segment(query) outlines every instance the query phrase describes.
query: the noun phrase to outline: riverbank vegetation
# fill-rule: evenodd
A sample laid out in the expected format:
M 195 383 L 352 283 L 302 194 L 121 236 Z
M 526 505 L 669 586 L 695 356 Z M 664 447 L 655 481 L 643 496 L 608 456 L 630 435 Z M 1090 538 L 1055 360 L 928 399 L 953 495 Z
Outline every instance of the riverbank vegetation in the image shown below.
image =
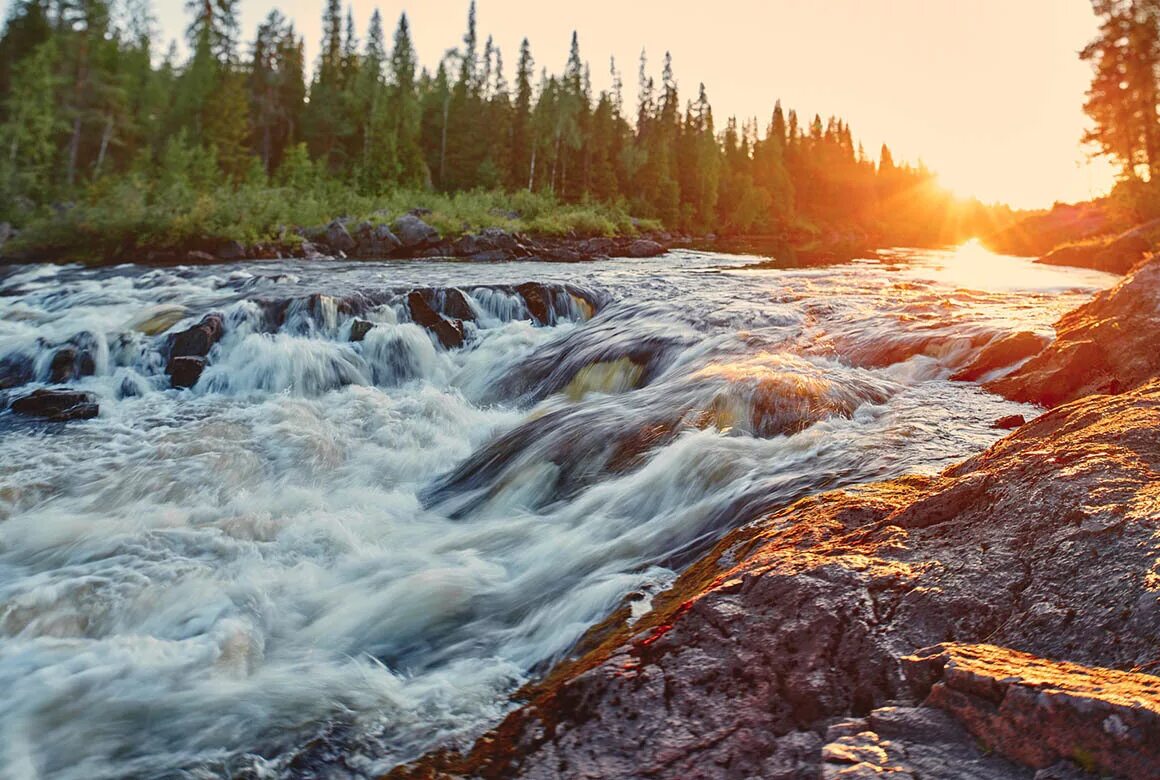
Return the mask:
M 489 37 L 481 40 L 472 3 L 464 38 L 433 70 L 420 68 L 405 13 L 389 41 L 377 10 L 363 30 L 337 0 L 326 2 L 320 57 L 310 73 L 294 22 L 273 10 L 250 42 L 241 40 L 236 0 L 190 2 L 189 57 L 183 60 L 173 45 L 160 56 L 147 0 L 89 0 L 79 4 L 17 0 L 0 40 L 0 216 L 21 228 L 17 246 L 105 251 L 131 240 L 135 246 L 171 246 L 194 240 L 282 241 L 293 227 L 323 224 L 335 217 L 395 216 L 414 207 L 432 208 L 447 236 L 490 225 L 555 235 L 629 233 L 644 225 L 692 234 L 858 235 L 868 242 L 927 243 L 957 241 L 1010 214 L 950 196 L 923 165 L 896 164 L 885 145 L 871 157 L 842 118 L 804 117 L 775 103 L 768 120 L 715 118 L 705 85 L 683 91 L 668 53 L 658 69 L 641 53 L 635 98 L 628 96 L 619 64 L 610 62 L 611 88 L 597 92 L 575 34 L 561 74 L 539 67 L 526 39 L 515 58 L 506 58 Z

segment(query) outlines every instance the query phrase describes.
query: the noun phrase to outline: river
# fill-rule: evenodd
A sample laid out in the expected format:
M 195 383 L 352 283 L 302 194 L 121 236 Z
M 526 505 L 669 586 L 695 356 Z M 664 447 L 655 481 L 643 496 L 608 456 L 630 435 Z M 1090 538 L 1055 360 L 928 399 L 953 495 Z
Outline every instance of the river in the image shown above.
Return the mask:
M 513 691 L 567 653 L 585 630 L 628 601 L 635 613 L 724 533 L 796 498 L 826 489 L 941 468 L 984 448 L 1004 433 L 992 425 L 1002 415 L 1038 413 L 949 378 L 994 338 L 1022 330 L 1049 335 L 1055 318 L 1113 282 L 1112 276 L 1003 258 L 972 244 L 949 251 L 894 250 L 872 259 L 825 267 L 780 268 L 766 258 L 679 250 L 654 260 L 614 260 L 587 264 L 301 261 L 168 268 L 35 265 L 0 269 L 0 357 L 30 373 L 28 390 L 47 381 L 60 344 L 81 345 L 87 367 L 71 384 L 99 397 L 97 418 L 62 424 L 0 414 L 0 778 L 372 776 L 437 744 L 463 744 L 503 716 Z M 172 390 L 164 371 L 168 338 L 213 311 L 223 314 L 224 335 L 192 390 Z M 450 287 L 465 292 L 467 344 L 448 350 L 409 317 L 405 294 L 416 287 L 447 312 Z M 374 325 L 361 342 L 349 340 L 356 317 Z M 534 281 L 539 310 L 514 286 Z

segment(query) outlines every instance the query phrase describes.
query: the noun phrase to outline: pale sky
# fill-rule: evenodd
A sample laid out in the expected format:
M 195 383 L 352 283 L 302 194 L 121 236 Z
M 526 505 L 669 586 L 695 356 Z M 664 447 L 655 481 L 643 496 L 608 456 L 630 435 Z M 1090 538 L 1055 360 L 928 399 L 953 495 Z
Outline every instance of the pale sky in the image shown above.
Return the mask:
M 1089 0 L 726 0 L 711 3 L 691 0 L 581 0 L 577 2 L 478 0 L 480 42 L 491 33 L 503 51 L 506 75 L 512 79 L 520 38 L 529 37 L 537 64 L 557 73 L 565 63 L 572 29 L 579 31 L 582 56 L 591 63 L 595 88 L 608 86 L 608 58 L 614 54 L 624 76 L 626 104 L 635 102 L 639 52 L 646 47 L 657 81 L 664 52 L 671 50 L 683 100 L 695 96 L 698 83 L 704 81 L 720 127 L 728 115 L 757 116 L 763 130 L 776 98 L 805 117 L 835 113 L 849 120 L 856 136 L 874 155 L 885 140 L 897 159 L 922 160 L 955 192 L 1024 207 L 1046 207 L 1056 200 L 1077 201 L 1105 193 L 1112 182 L 1112 168 L 1104 161 L 1089 165 L 1079 143 L 1086 121 L 1081 108 L 1091 71 L 1076 55 L 1097 31 Z M 360 38 L 376 4 L 383 14 L 388 40 L 402 10 L 408 13 L 421 63 L 433 67 L 445 50 L 458 44 L 465 26 L 467 0 L 352 0 Z M 318 51 L 322 0 L 241 0 L 245 38 L 251 39 L 260 20 L 275 6 L 281 9 L 305 36 L 311 64 Z M 181 35 L 186 23 L 183 0 L 154 0 L 165 39 Z

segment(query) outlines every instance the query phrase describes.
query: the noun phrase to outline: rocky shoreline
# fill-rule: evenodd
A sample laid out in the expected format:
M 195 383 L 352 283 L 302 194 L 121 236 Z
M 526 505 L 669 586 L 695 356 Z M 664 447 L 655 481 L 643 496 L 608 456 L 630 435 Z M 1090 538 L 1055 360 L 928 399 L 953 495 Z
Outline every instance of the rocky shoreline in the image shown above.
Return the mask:
M 1122 283 L 1059 320 L 1056 340 L 991 389 L 1012 398 L 1056 406 L 986 451 L 933 477 L 918 476 L 810 497 L 730 534 L 654 601 L 653 611 L 630 626 L 627 607 L 590 631 L 573 656 L 518 695 L 523 704 L 465 753 L 445 749 L 391 772 L 387 778 L 921 778 L 999 778 L 1160 777 L 1160 452 L 1160 258 L 1137 267 Z
M 538 260 L 552 262 L 580 262 L 617 257 L 644 258 L 661 255 L 676 243 L 688 244 L 694 239 L 662 232 L 643 232 L 638 235 L 614 236 L 541 236 L 490 228 L 452 238 L 444 237 L 424 219 L 430 212 L 417 208 L 389 222 L 336 219 L 323 226 L 283 229 L 281 240 L 249 244 L 231 240 L 202 240 L 178 247 L 125 246 L 96 260 L 93 264 L 136 262 L 158 265 L 183 264 L 203 264 L 300 258 L 415 259 L 430 258 L 453 258 L 477 262 L 502 262 L 516 260 Z M 69 260 L 71 252 L 45 250 L 3 254 L 4 245 L 17 234 L 6 224 L 0 226 L 0 263 L 10 263 Z

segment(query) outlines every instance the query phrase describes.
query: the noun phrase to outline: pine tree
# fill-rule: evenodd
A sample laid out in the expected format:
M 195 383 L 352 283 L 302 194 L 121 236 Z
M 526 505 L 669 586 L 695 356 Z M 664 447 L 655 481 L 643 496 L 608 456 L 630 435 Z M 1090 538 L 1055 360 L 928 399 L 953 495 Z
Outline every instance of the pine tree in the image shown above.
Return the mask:
M 529 42 L 525 37 L 521 43 L 516 79 L 516 93 L 512 112 L 510 153 L 509 186 L 514 189 L 531 189 L 533 175 L 531 170 L 533 146 L 531 128 L 533 88 L 531 82 L 534 65 Z

